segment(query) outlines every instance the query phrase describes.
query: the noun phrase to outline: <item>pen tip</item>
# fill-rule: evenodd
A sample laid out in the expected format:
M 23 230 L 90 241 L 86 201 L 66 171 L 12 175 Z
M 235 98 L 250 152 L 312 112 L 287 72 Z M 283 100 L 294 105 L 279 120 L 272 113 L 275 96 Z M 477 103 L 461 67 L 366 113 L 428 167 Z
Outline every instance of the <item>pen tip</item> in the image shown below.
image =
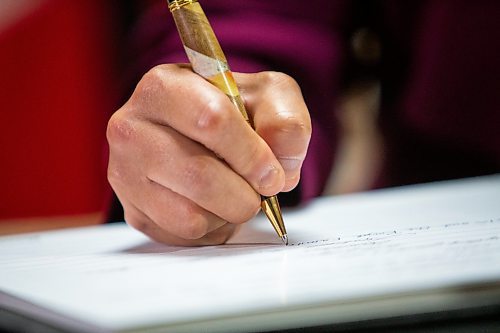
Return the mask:
M 287 245 L 288 245 L 288 239 L 287 234 L 284 234 L 281 238 L 284 244 Z

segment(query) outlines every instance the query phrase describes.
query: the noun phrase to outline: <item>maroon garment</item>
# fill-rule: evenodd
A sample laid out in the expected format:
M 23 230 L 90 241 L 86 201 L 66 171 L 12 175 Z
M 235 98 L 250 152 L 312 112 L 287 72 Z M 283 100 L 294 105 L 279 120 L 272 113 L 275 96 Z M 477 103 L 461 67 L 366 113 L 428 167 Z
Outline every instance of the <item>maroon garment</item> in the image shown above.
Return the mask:
M 387 143 L 385 165 L 375 187 L 390 186 L 500 172 L 500 97 L 500 45 L 498 38 L 500 31 L 500 2 L 487 0 L 467 1 L 454 0 L 428 1 L 349 1 L 318 0 L 313 2 L 276 0 L 272 1 L 253 0 L 239 1 L 208 0 L 202 3 L 229 61 L 233 71 L 254 72 L 264 70 L 282 71 L 294 77 L 300 84 L 313 121 L 313 135 L 309 152 L 305 162 L 299 191 L 302 200 L 320 195 L 333 163 L 337 129 L 335 104 L 346 75 L 357 73 L 350 54 L 349 42 L 352 32 L 359 27 L 368 26 L 379 35 L 382 43 L 382 58 L 373 73 L 378 73 L 382 86 L 382 101 L 380 123 Z M 188 62 L 164 1 L 152 2 L 139 21 L 133 39 L 136 55 L 136 77 L 158 63 Z
M 464 1 L 451 0 L 420 2 L 405 13 L 410 6 L 396 1 L 390 2 L 384 20 L 389 40 L 387 44 L 389 55 L 383 59 L 382 84 L 387 88 L 383 93 L 381 124 L 386 134 L 388 160 L 381 178 L 381 185 L 387 186 L 470 176 L 499 172 L 500 165 L 500 44 L 497 37 L 500 33 L 500 3 L 493 1 Z M 396 56 L 401 56 L 404 60 L 396 60 Z

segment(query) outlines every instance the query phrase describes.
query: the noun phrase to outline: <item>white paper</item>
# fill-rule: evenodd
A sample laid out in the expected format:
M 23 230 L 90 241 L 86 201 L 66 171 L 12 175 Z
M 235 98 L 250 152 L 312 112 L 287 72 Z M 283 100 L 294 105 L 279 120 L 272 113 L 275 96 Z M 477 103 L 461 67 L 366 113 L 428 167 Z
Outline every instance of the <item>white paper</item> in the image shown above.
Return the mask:
M 269 313 L 387 297 L 393 295 L 425 293 L 493 282 L 500 282 L 500 175 L 466 180 L 400 188 L 339 197 L 323 198 L 299 209 L 286 211 L 284 216 L 290 242 L 288 247 L 283 246 L 266 220 L 261 216 L 247 224 L 227 245 L 198 248 L 170 247 L 154 243 L 124 224 L 0 238 L 0 291 L 61 315 L 111 331 L 131 330 L 159 326 L 172 326 L 217 319 Z M 286 323 L 274 323 L 270 320 L 269 327 L 286 327 Z M 9 300 L 0 294 L 0 305 L 8 305 Z M 227 331 L 235 331 L 235 327 L 226 327 Z

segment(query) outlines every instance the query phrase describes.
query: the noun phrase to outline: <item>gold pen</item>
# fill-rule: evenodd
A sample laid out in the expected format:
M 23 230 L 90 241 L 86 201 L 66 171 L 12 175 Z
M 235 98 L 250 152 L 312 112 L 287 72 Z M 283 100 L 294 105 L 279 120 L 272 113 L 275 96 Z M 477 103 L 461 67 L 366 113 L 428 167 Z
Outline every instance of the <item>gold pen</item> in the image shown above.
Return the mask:
M 252 125 L 251 121 L 246 111 L 235 82 L 223 52 L 206 16 L 198 0 L 168 0 L 169 8 L 172 14 L 185 50 L 194 71 L 225 93 L 240 112 L 251 127 Z M 276 232 L 286 246 L 288 241 L 286 230 L 283 221 L 281 210 L 276 196 L 267 197 L 261 196 L 262 200 L 261 206 L 262 210 L 270 221 Z

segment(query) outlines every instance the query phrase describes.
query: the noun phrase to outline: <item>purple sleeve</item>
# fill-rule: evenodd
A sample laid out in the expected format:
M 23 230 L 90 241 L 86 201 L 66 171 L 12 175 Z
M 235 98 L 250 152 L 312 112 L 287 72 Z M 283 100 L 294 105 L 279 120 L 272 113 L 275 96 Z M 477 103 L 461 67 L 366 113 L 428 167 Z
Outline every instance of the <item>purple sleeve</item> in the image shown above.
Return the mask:
M 380 36 L 383 55 L 374 72 L 382 87 L 379 126 L 384 139 L 382 168 L 372 186 L 383 187 L 465 177 L 500 172 L 500 110 L 499 106 L 500 78 L 500 45 L 496 37 L 500 29 L 500 6 L 497 1 L 482 0 L 402 1 L 395 0 L 377 1 L 317 0 L 312 7 L 309 2 L 277 0 L 273 1 L 253 0 L 238 1 L 210 0 L 202 2 L 233 71 L 254 72 L 265 70 L 282 71 L 294 77 L 301 87 L 313 121 L 313 133 L 299 188 L 290 195 L 281 195 L 289 204 L 304 201 L 321 194 L 333 163 L 338 131 L 334 108 L 339 95 L 342 69 L 346 73 L 352 69 L 352 59 L 347 57 L 348 33 L 357 23 L 359 28 L 366 24 Z M 154 65 L 164 63 L 188 62 L 164 0 L 151 0 L 138 23 L 133 38 L 135 80 Z
M 285 0 L 269 1 L 255 0 L 235 1 L 211 0 L 203 2 L 203 7 L 224 50 L 232 70 L 239 72 L 256 72 L 264 70 L 280 71 L 288 74 L 295 78 L 301 87 L 313 121 L 313 133 L 309 152 L 304 164 L 299 190 L 295 192 L 294 201 L 303 201 L 320 194 L 331 169 L 336 130 L 336 124 L 333 107 L 337 95 L 341 64 L 345 53 L 343 37 L 340 33 L 346 16 L 347 2 L 326 0 L 316 1 L 313 8 L 306 2 L 294 2 L 292 6 Z M 184 52 L 165 1 L 154 2 L 145 11 L 137 25 L 133 42 L 138 56 L 136 66 L 138 76 L 155 65 L 163 63 L 188 62 Z

